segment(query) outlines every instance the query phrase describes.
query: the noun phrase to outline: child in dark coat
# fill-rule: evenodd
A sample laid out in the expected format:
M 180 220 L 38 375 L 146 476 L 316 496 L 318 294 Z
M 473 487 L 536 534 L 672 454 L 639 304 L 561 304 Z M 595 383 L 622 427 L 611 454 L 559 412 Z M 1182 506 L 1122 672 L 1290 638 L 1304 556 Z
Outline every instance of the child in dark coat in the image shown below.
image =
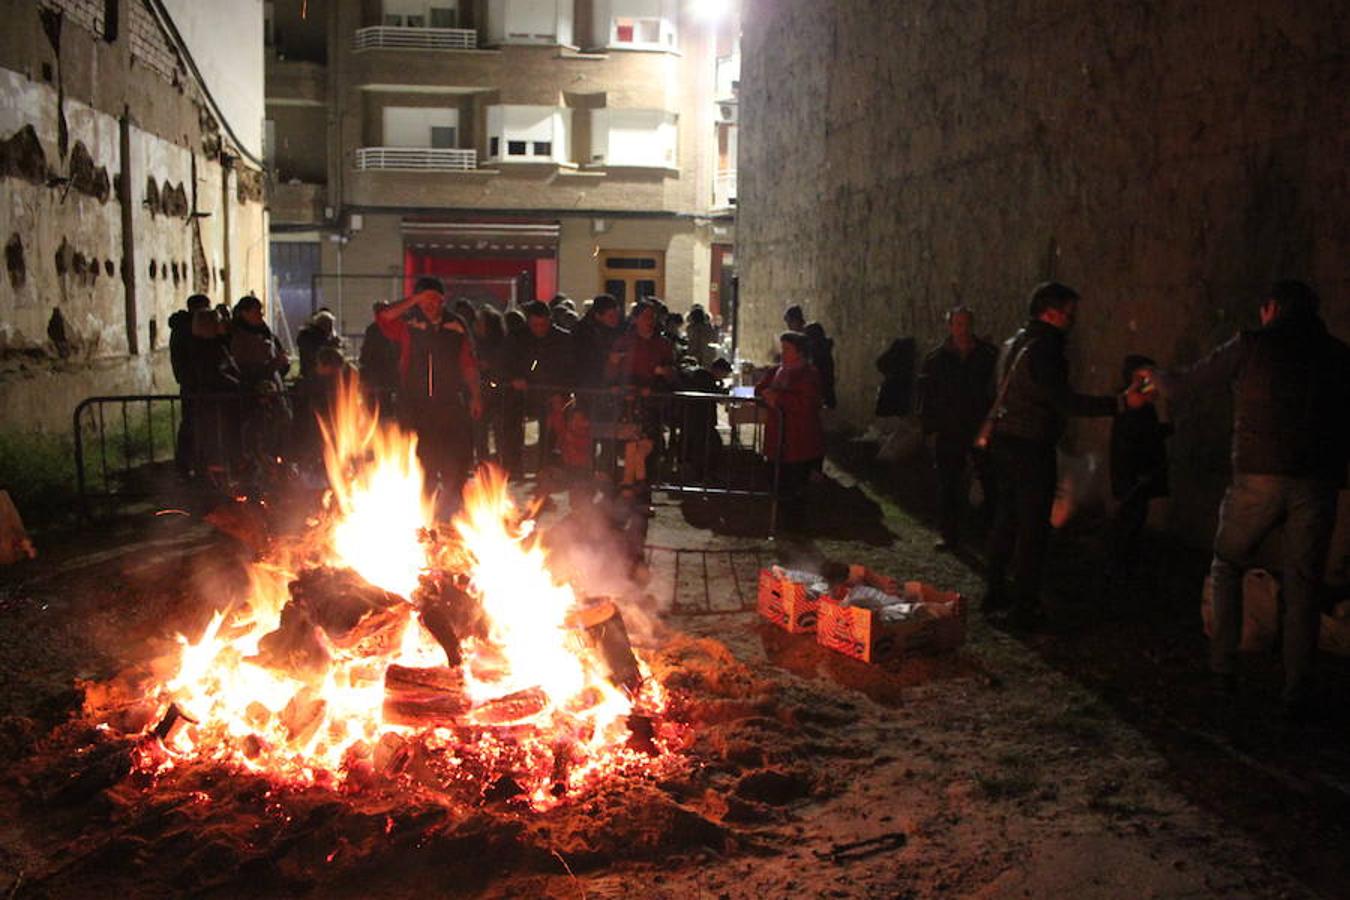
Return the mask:
M 1173 432 L 1171 424 L 1160 421 L 1154 404 L 1150 403 L 1137 409 L 1126 409 L 1118 414 L 1112 424 L 1110 444 L 1110 471 L 1112 491 L 1118 505 L 1111 529 L 1111 571 L 1117 575 L 1128 575 L 1137 562 L 1139 538 L 1147 519 L 1149 502 L 1154 498 L 1167 496 L 1169 492 L 1166 440 Z M 1132 354 L 1125 357 L 1122 369 L 1123 387 L 1146 381 L 1156 364 L 1146 356 Z

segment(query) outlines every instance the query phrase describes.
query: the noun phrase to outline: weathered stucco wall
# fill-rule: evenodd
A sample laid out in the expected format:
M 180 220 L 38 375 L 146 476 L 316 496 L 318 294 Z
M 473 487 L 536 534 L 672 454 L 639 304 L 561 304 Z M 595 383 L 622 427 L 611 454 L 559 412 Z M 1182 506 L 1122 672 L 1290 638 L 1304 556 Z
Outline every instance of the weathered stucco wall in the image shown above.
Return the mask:
M 170 43 L 146 5 L 138 1 L 112 7 L 75 0 L 38 4 L 8 0 L 0 3 L 5 29 L 0 32 L 0 242 L 5 244 L 6 271 L 0 278 L 0 431 L 68 430 L 74 405 L 89 395 L 176 391 L 167 367 L 168 317 L 194 291 L 231 300 L 250 290 L 266 296 L 267 225 L 259 174 L 235 158 Z M 123 212 L 130 220 L 130 255 L 123 239 Z M 120 16 L 115 30 L 103 18 L 108 7 Z M 124 170 L 130 174 L 126 191 L 120 183 Z M 126 121 L 127 152 L 121 145 Z
M 784 304 L 802 301 L 836 338 L 842 415 L 859 426 L 869 420 L 876 383 L 873 361 L 895 335 L 917 335 L 925 345 L 938 339 L 943 310 L 960 301 L 977 308 L 978 330 L 1001 340 L 1023 319 L 1027 288 L 1053 276 L 1077 287 L 1086 297 L 1072 341 L 1076 381 L 1085 390 L 1112 388 L 1125 352 L 1148 352 L 1164 363 L 1188 361 L 1254 318 L 1254 300 L 1274 276 L 1303 277 L 1318 286 L 1332 330 L 1350 337 L 1345 240 L 1349 232 L 1347 9 L 1332 0 L 1293 4 L 1113 2 L 907 2 L 881 6 L 859 0 L 748 0 L 744 18 L 737 249 L 741 279 L 743 348 L 761 358 L 771 350 Z M 1193 535 L 1206 532 L 1226 470 L 1227 412 L 1221 401 L 1184 414 L 1173 446 L 1176 493 L 1172 524 Z M 1076 429 L 1078 447 L 1100 446 L 1106 427 L 1099 423 Z

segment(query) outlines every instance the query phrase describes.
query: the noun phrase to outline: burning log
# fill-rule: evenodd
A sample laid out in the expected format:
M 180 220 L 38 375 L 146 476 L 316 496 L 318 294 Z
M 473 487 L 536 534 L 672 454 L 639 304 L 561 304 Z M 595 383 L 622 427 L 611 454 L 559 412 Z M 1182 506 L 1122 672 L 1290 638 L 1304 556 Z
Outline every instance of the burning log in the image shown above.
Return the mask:
M 459 641 L 466 637 L 487 637 L 487 625 L 482 608 L 477 598 L 467 590 L 462 578 L 448 575 L 440 578 L 425 578 L 417 595 L 420 605 L 422 623 L 446 652 L 448 666 L 458 666 L 462 660 Z
M 473 710 L 469 717 L 477 724 L 486 725 L 504 725 L 530 718 L 543 711 L 548 706 L 548 696 L 540 687 L 533 687 L 490 700 Z
M 292 602 L 282 609 L 279 626 L 259 640 L 258 653 L 249 660 L 266 668 L 282 671 L 302 680 L 312 681 L 321 678 L 328 668 L 331 661 L 330 653 L 308 611 Z
M 289 585 L 292 602 L 286 607 L 297 606 L 306 610 L 313 624 L 323 629 L 328 638 L 337 646 L 347 648 L 372 641 L 371 653 L 382 653 L 394 648 L 388 642 L 397 640 L 397 626 L 403 623 L 406 612 L 404 601 L 396 595 L 369 584 L 352 570 L 321 567 L 305 571 Z
M 431 727 L 454 724 L 471 706 L 463 691 L 463 675 L 458 670 L 447 668 L 415 668 L 392 665 L 385 672 L 385 697 L 383 707 L 383 718 L 386 723 L 417 727 Z
M 189 724 L 196 724 L 197 720 L 189 716 L 175 703 L 171 703 L 165 714 L 153 730 L 154 736 L 164 743 L 168 743 Z
M 297 692 L 282 711 L 280 718 L 291 742 L 302 745 L 306 744 L 314 735 L 326 717 L 327 704 L 313 688 L 307 687 Z
M 641 684 L 642 678 L 623 620 L 616 605 L 611 600 L 602 600 L 580 610 L 573 614 L 570 619 L 571 626 L 583 632 L 587 643 L 594 649 L 608 670 L 610 682 L 632 693 Z

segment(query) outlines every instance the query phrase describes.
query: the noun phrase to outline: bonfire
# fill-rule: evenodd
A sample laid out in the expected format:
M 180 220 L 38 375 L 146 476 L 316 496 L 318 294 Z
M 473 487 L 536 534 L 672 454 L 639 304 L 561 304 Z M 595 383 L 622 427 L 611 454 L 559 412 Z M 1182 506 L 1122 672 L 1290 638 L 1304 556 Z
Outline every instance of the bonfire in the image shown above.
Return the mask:
M 157 710 L 135 753 L 137 768 L 154 776 L 190 762 L 207 762 L 256 772 L 282 783 L 357 790 L 377 782 L 407 784 L 470 801 L 499 796 L 545 810 L 616 774 L 657 771 L 684 739 L 679 726 L 667 720 L 665 693 L 630 642 L 616 600 L 585 597 L 550 573 L 534 521 L 513 503 L 504 474 L 490 466 L 480 468 L 465 488 L 461 510 L 450 523 L 437 522 L 416 454 L 416 437 L 381 419 L 352 380 L 342 383 L 330 420 L 321 422 L 330 492 L 304 535 L 279 542 L 251 567 L 245 600 L 216 612 L 201 635 L 182 637 L 150 693 Z

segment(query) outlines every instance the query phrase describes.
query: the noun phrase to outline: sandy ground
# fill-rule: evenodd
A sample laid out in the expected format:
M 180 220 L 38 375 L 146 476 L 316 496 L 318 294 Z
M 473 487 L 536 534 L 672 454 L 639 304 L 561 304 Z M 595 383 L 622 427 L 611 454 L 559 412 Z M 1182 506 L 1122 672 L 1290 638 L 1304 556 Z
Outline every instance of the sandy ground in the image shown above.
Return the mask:
M 1074 564 L 1056 573 L 1069 601 L 1053 608 L 1066 630 L 1032 638 L 1009 636 L 972 615 L 968 642 L 959 652 L 878 668 L 848 659 L 771 627 L 748 611 L 757 565 L 776 559 L 802 566 L 837 559 L 978 596 L 975 571 L 959 558 L 932 553 L 933 533 L 888 495 L 831 467 L 829 483 L 817 485 L 812 522 L 770 541 L 755 533 L 763 511 L 708 502 L 659 500 L 651 534 L 654 595 L 667 631 L 653 639 L 672 673 L 699 654 L 721 675 L 702 681 L 706 730 L 691 749 L 687 771 L 612 806 L 608 835 L 656 835 L 642 851 L 588 846 L 594 832 L 561 833 L 602 805 L 518 827 L 556 850 L 481 860 L 471 874 L 446 854 L 484 852 L 468 844 L 373 842 L 358 867 L 331 874 L 304 872 L 288 881 L 179 880 L 181 892 L 207 895 L 662 897 L 1281 897 L 1350 895 L 1346 846 L 1350 783 L 1344 722 L 1291 731 L 1263 724 L 1273 711 L 1267 684 L 1235 710 L 1216 710 L 1203 689 L 1193 611 L 1128 615 L 1075 583 Z M 0 750 L 11 764 L 0 801 L 0 886 L 10 896 L 83 896 L 117 890 L 136 896 L 153 884 L 134 863 L 80 851 L 117 821 L 107 802 L 57 809 L 34 799 L 31 783 L 16 777 L 44 737 L 79 708 L 76 678 L 104 678 L 141 658 L 168 630 L 203 619 L 248 552 L 194 517 L 145 514 L 45 546 L 40 560 L 0 574 Z M 1178 597 L 1195 584 L 1180 555 L 1169 570 Z M 1254 683 L 1276 678 L 1267 660 L 1254 665 Z M 692 827 L 643 826 L 641 818 L 669 819 Z M 1174 590 L 1170 583 L 1149 587 L 1151 597 Z

